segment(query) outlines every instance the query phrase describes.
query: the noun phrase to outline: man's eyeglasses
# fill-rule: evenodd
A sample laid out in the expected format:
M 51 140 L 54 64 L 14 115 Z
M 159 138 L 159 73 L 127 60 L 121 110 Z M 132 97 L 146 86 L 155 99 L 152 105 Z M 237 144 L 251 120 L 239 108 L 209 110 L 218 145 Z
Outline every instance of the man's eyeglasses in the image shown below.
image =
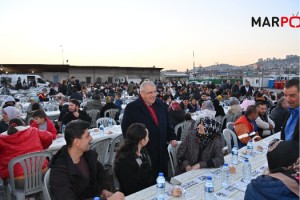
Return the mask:
M 153 95 L 153 94 L 157 95 L 158 93 L 155 91 L 148 92 L 144 91 L 140 91 L 148 95 Z

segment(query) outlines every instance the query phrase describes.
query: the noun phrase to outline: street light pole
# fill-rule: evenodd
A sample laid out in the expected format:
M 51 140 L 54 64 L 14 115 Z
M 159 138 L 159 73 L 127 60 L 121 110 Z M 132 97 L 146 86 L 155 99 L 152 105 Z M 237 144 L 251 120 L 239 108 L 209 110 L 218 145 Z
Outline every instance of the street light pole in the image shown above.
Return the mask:
M 60 45 L 62 52 L 62 63 L 64 66 L 64 52 L 63 45 Z

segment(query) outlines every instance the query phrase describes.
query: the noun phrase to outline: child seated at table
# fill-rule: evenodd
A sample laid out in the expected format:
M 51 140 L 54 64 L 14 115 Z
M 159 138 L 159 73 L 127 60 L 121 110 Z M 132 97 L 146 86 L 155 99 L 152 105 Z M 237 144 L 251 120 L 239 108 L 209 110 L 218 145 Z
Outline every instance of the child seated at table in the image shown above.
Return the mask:
M 145 148 L 149 140 L 148 135 L 148 131 L 144 124 L 138 123 L 133 123 L 128 129 L 126 134 L 127 136 L 125 141 L 118 151 L 116 155 L 114 166 L 114 172 L 120 184 L 120 191 L 124 193 L 126 196 L 146 188 L 154 184 L 154 180 L 152 175 L 152 171 L 150 159 L 148 154 Z
M 8 169 L 8 164 L 10 160 L 18 156 L 25 154 L 34 152 L 41 151 L 48 148 L 52 143 L 52 136 L 49 132 L 40 130 L 29 126 L 25 126 L 25 124 L 22 120 L 18 118 L 10 119 L 8 131 L 0 135 L 0 177 L 4 180 L 10 177 Z M 14 174 L 16 178 L 20 181 L 20 187 L 22 187 L 22 178 L 24 180 L 24 175 L 21 165 L 16 165 L 14 169 Z M 43 169 L 47 169 L 48 160 L 44 160 Z M 24 182 L 23 180 L 23 186 Z
M 59 137 L 62 135 L 60 134 L 57 135 L 57 132 L 57 131 L 54 124 L 52 123 L 50 119 L 48 119 L 44 111 L 42 110 L 36 110 L 32 115 L 32 116 L 34 120 L 30 125 L 32 127 L 38 128 L 40 130 L 45 130 L 51 133 L 53 137 L 53 140 L 56 139 L 57 136 Z

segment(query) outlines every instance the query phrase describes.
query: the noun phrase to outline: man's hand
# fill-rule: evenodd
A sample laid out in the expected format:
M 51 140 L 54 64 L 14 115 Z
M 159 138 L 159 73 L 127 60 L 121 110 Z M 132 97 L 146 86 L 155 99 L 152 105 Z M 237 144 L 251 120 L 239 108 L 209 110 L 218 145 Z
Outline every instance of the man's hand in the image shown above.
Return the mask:
M 191 169 L 193 168 L 189 165 L 187 166 L 186 166 L 185 170 L 186 168 L 186 172 L 193 170 Z
M 113 195 L 113 193 L 107 190 L 102 190 L 101 197 L 107 198 L 107 199 Z
M 199 163 L 197 164 L 193 166 L 192 165 L 192 170 L 195 170 L 200 169 L 200 164 Z
M 172 147 L 176 147 L 177 145 L 177 141 L 175 140 L 171 140 L 170 143 L 172 146 Z
M 120 192 L 116 192 L 116 193 L 111 196 L 112 197 L 107 198 L 107 200 L 124 200 L 125 198 L 124 194 Z

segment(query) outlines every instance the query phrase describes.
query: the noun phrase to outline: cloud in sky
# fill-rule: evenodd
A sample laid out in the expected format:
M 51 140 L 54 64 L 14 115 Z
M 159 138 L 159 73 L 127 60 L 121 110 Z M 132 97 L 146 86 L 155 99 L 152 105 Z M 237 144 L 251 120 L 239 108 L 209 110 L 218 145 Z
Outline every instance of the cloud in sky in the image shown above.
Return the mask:
M 278 0 L 246 0 L 242 1 L 234 0 L 214 0 L 210 1 L 198 0 L 183 1 L 179 0 L 153 0 L 149 1 L 143 0 L 111 0 L 107 1 L 93 0 L 84 1 L 78 0 L 8 0 L 0 2 L 0 63 L 27 63 L 62 64 L 61 44 L 63 47 L 65 59 L 74 65 L 142 66 L 150 67 L 154 65 L 168 69 L 174 69 L 185 70 L 193 66 L 193 49 L 195 53 L 195 61 L 196 65 L 208 66 L 217 62 L 238 65 L 244 65 L 256 62 L 258 58 L 277 57 L 283 58 L 288 54 L 299 54 L 299 35 L 300 29 L 284 28 L 266 28 L 251 27 L 251 17 L 291 16 L 299 11 L 299 1 L 293 0 L 286 1 Z

